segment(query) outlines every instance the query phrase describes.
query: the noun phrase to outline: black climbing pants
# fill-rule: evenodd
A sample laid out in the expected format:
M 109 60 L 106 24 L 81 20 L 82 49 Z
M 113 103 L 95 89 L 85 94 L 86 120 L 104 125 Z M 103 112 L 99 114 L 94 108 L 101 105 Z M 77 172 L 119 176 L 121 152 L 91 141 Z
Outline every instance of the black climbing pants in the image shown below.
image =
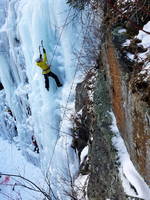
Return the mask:
M 1 82 L 0 83 L 0 90 L 4 89 L 4 88 Z
M 48 91 L 49 89 L 49 77 L 48 79 L 49 76 L 52 77 L 55 81 L 58 87 L 62 86 L 62 84 L 60 82 L 58 78 L 54 73 L 50 71 L 49 73 L 45 74 L 44 73 L 45 83 L 45 87 Z

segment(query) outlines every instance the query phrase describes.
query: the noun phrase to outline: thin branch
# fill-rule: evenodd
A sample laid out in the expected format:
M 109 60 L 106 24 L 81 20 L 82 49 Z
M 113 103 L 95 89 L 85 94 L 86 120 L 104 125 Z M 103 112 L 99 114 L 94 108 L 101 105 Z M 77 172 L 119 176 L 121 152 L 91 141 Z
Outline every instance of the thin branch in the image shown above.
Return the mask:
M 47 199 L 51 200 L 50 196 L 38 186 L 33 182 L 30 180 L 20 175 L 10 174 L 4 173 L 0 173 L 0 175 L 2 175 L 7 176 L 20 178 L 26 181 L 31 184 L 36 188 L 37 188 L 37 190 L 43 194 Z

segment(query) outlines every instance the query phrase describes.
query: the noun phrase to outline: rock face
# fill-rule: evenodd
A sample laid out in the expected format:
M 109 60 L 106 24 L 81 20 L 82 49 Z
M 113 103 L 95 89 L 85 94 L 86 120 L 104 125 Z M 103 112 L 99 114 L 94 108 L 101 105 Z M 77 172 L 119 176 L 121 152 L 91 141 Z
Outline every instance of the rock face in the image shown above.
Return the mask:
M 76 110 L 77 114 L 75 120 L 75 128 L 76 138 L 73 142 L 73 146 L 78 150 L 80 157 L 80 153 L 87 144 L 89 147 L 89 153 L 84 162 L 81 163 L 80 172 L 82 175 L 89 174 L 89 181 L 87 193 L 89 200 L 103 200 L 109 198 L 113 200 L 120 199 L 124 200 L 126 198 L 122 188 L 121 182 L 118 175 L 116 151 L 112 145 L 111 139 L 113 135 L 110 128 L 111 122 L 111 117 L 109 113 L 111 106 L 107 84 L 105 71 L 102 68 L 98 73 L 97 82 L 93 101 L 90 100 L 88 94 L 91 89 L 89 83 L 92 77 L 97 75 L 94 73 L 88 73 L 85 80 L 77 86 L 76 91 Z
M 111 118 L 109 112 L 111 107 L 108 90 L 105 71 L 102 68 L 97 79 L 97 84 L 94 97 L 94 103 L 96 119 L 94 127 L 95 130 L 93 136 L 93 141 L 91 146 L 90 157 L 90 176 L 88 188 L 88 194 L 89 200 L 103 200 L 108 198 L 113 200 L 120 199 L 124 200 L 126 198 L 122 188 L 120 178 L 119 180 L 116 159 L 116 151 L 112 145 L 111 139 L 112 137 L 112 133 L 110 129 L 111 122 Z
M 113 44 L 112 39 L 110 35 L 108 35 L 102 48 L 102 52 L 101 56 L 103 65 L 106 67 L 108 83 L 109 85 L 109 92 L 111 96 L 112 107 L 116 117 L 118 126 L 123 137 L 128 150 L 132 160 L 135 166 L 139 172 L 144 178 L 147 183 L 150 184 L 150 171 L 149 173 L 150 165 L 150 115 L 149 98 L 148 98 L 150 91 L 150 85 L 148 80 L 147 83 L 144 83 L 140 75 L 128 71 L 128 64 L 124 62 L 120 61 L 120 55 L 117 49 Z
M 89 200 L 100 200 L 109 199 L 113 200 L 136 199 L 140 198 L 128 197 L 124 194 L 118 174 L 116 162 L 116 151 L 111 143 L 112 133 L 110 129 L 111 119 L 108 112 L 112 109 L 116 117 L 118 127 L 126 145 L 132 161 L 138 172 L 142 175 L 146 182 L 150 185 L 150 113 L 150 76 L 145 82 L 145 77 L 141 74 L 139 74 L 139 69 L 142 68 L 143 63 L 137 63 L 137 67 L 134 62 L 125 58 L 125 54 L 130 51 L 135 57 L 139 53 L 148 51 L 142 46 L 136 44 L 141 42 L 136 39 L 130 43 L 130 47 L 125 47 L 121 50 L 121 45 L 128 37 L 133 38 L 143 27 L 149 20 L 149 17 L 145 11 L 141 9 L 135 11 L 140 4 L 145 7 L 150 4 L 148 0 L 142 2 L 138 0 L 136 6 L 133 4 L 136 2 L 131 1 L 130 8 L 125 4 L 130 2 L 126 1 L 102 1 L 105 9 L 104 15 L 102 35 L 102 43 L 99 60 L 99 73 L 96 86 L 93 105 L 93 112 L 91 116 L 85 109 L 89 103 L 86 99 L 87 92 L 82 89 L 83 83 L 79 84 L 77 90 L 76 109 L 77 113 L 84 106 L 80 120 L 79 137 L 80 139 L 82 134 L 87 137 L 85 142 L 81 149 L 77 148 L 80 152 L 83 147 L 89 143 L 88 168 L 87 172 L 89 173 L 88 196 Z M 123 28 L 126 28 L 126 34 L 119 37 L 117 37 L 118 31 Z M 92 123 L 88 123 L 85 119 L 89 119 L 94 115 Z M 92 142 L 89 141 L 92 135 Z M 134 69 L 135 65 L 138 69 Z M 83 132 L 82 126 L 85 128 Z
M 95 116 L 93 112 L 93 100 L 91 99 L 92 93 L 94 89 L 94 84 L 96 77 L 96 71 L 94 70 L 90 70 L 87 74 L 87 75 L 84 81 L 78 84 L 76 88 L 76 102 L 75 106 L 76 114 L 74 117 L 74 126 L 73 130 L 74 134 L 74 138 L 73 140 L 72 147 L 78 150 L 79 160 L 80 158 L 81 151 L 85 148 L 83 147 L 87 146 L 90 142 L 90 139 L 93 132 L 93 125 L 95 120 Z
M 112 144 L 111 139 L 113 135 L 110 129 L 111 119 L 109 111 L 113 110 L 117 120 L 118 127 L 127 147 L 128 151 L 135 166 L 139 172 L 145 179 L 145 181 L 150 185 L 150 175 L 149 171 L 150 165 L 150 135 L 149 130 L 150 123 L 149 97 L 150 86 L 143 82 L 142 77 L 131 70 L 132 64 L 127 65 L 126 61 L 121 58 L 120 52 L 114 44 L 110 34 L 105 39 L 105 41 L 102 46 L 99 64 L 98 75 L 95 88 L 93 101 L 90 100 L 88 96 L 88 92 L 90 88 L 88 83 L 91 79 L 92 75 L 88 74 L 85 80 L 77 86 L 76 93 L 76 109 L 77 115 L 75 119 L 76 143 L 74 147 L 79 151 L 79 158 L 81 152 L 86 145 L 89 145 L 89 153 L 84 164 L 82 162 L 80 169 L 80 173 L 84 175 L 89 173 L 89 180 L 87 192 L 89 200 L 99 200 L 110 199 L 114 200 L 135 199 L 140 199 L 133 197 L 127 197 L 124 193 L 118 173 L 117 153 Z

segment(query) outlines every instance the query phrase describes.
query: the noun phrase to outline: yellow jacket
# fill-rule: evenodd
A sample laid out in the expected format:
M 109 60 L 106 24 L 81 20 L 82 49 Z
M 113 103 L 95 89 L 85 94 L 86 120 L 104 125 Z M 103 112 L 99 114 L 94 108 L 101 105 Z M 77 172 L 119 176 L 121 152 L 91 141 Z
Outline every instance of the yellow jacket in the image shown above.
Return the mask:
M 50 68 L 48 64 L 47 63 L 47 57 L 46 53 L 44 53 L 44 57 L 42 61 L 38 62 L 36 62 L 36 65 L 40 67 L 43 71 L 42 74 L 46 74 L 50 72 Z

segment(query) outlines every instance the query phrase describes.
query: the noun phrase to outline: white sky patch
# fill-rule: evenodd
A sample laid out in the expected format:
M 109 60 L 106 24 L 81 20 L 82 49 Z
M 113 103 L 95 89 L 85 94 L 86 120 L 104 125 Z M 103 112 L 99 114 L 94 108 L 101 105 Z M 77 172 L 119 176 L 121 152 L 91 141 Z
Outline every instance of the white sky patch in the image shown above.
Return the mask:
M 121 165 L 119 167 L 120 174 L 122 182 L 125 192 L 129 195 L 137 197 L 142 198 L 145 200 L 149 200 L 150 194 L 150 189 L 138 172 L 136 170 L 133 164 L 130 159 L 130 157 L 128 153 L 123 140 L 120 134 L 116 124 L 116 120 L 114 115 L 115 114 L 111 113 L 113 121 L 112 124 L 111 128 L 115 135 L 112 139 L 113 144 L 118 151 L 119 161 Z M 138 193 L 138 195 L 135 194 L 134 190 L 130 187 L 129 183 L 133 185 L 137 191 Z

